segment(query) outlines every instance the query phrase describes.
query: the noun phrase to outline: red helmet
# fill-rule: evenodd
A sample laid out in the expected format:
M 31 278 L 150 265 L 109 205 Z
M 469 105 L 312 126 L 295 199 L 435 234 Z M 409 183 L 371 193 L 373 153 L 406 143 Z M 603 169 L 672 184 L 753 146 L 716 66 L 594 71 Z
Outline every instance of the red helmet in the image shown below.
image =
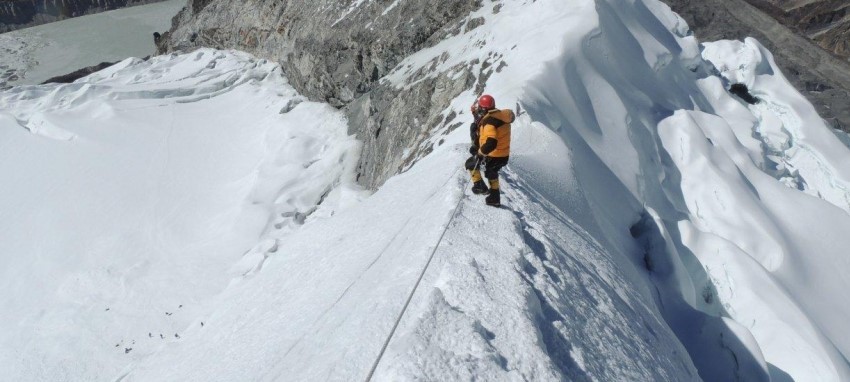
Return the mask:
M 493 97 L 485 94 L 480 97 L 477 102 L 479 107 L 485 109 L 494 109 L 495 107 L 495 101 Z

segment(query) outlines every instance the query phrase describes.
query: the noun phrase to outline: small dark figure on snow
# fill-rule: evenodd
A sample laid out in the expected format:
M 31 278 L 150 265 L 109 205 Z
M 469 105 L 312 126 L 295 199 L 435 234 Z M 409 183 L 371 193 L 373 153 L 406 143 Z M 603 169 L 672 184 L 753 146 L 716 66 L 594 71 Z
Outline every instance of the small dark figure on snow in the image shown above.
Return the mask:
M 759 103 L 759 100 L 752 95 L 746 85 L 739 83 L 735 83 L 737 84 L 732 84 L 729 90 L 731 93 L 739 97 L 746 102 L 753 105 Z
M 500 207 L 500 189 L 498 175 L 501 168 L 508 164 L 510 149 L 511 124 L 515 118 L 514 112 L 509 109 L 502 110 L 496 109 L 494 97 L 487 95 L 482 95 L 471 107 L 475 122 L 470 125 L 471 143 L 470 152 L 471 156 L 466 162 L 466 167 L 471 173 L 473 185 L 471 190 L 476 194 L 488 194 L 485 200 L 487 205 Z M 482 164 L 484 168 L 484 175 L 489 183 L 489 189 L 482 179 L 481 168 Z

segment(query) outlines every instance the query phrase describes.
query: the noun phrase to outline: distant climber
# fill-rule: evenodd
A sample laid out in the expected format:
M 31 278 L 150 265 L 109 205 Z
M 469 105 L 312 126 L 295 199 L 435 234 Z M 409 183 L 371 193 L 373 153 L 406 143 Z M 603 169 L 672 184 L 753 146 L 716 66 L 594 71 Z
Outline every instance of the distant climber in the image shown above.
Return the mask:
M 486 204 L 492 206 L 500 206 L 499 170 L 508 164 L 510 151 L 511 125 L 515 118 L 514 112 L 509 109 L 502 110 L 496 109 L 495 100 L 491 95 L 483 95 L 473 103 L 471 110 L 475 121 L 470 126 L 471 143 L 470 152 L 471 156 L 466 162 L 466 167 L 471 173 L 473 183 L 472 190 L 474 194 L 488 194 L 485 200 Z M 482 164 L 484 168 L 484 177 L 489 181 L 489 189 L 482 179 L 481 168 Z
M 161 41 L 162 36 L 161 35 L 159 32 L 154 32 L 153 35 L 155 45 L 159 45 Z

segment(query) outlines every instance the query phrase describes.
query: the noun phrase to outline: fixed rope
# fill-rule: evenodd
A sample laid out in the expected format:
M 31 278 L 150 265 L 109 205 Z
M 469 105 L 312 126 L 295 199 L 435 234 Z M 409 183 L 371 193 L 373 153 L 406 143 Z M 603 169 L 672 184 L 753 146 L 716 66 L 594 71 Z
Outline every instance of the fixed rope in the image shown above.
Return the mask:
M 430 265 L 445 235 L 456 216 L 461 204 L 464 199 L 462 194 L 452 212 L 451 217 L 444 228 L 434 248 L 430 254 L 426 263 L 419 275 L 416 282 L 407 299 L 401 311 L 395 321 L 393 326 L 367 376 L 365 381 L 370 382 L 385 352 L 395 333 L 400 322 L 407 310 L 411 301 Z M 476 162 L 476 169 L 480 164 L 480 157 Z M 467 182 L 461 190 L 466 189 Z

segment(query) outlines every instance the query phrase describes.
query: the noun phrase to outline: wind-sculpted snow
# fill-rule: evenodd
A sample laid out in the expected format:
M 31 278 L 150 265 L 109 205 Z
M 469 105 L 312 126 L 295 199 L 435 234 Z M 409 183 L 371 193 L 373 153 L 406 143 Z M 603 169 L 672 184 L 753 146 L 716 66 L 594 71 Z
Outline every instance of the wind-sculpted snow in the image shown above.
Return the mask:
M 752 89 L 761 102 L 751 107 L 752 113 L 755 117 L 753 132 L 762 147 L 753 152 L 763 151 L 766 157 L 756 163 L 787 185 L 829 202 L 850 213 L 850 168 L 845 159 L 847 149 L 834 139 L 828 128 L 810 104 L 799 93 L 787 91 L 788 82 L 776 68 L 771 54 L 755 40 L 749 39 L 743 42 L 725 41 L 708 44 L 704 53 L 705 58 L 714 63 L 725 80 L 734 83 L 743 83 Z
M 597 1 L 599 25 L 581 40 L 567 45 L 566 52 L 528 89 L 523 103 L 532 118 L 555 130 L 577 154 L 572 155 L 580 187 L 591 206 L 585 219 L 574 217 L 581 225 L 616 248 L 623 239 L 611 234 L 628 226 L 641 245 L 650 279 L 657 287 L 664 317 L 679 337 L 705 380 L 755 380 L 791 378 L 796 380 L 841 381 L 850 378 L 847 360 L 847 279 L 839 269 L 847 268 L 847 175 L 850 153 L 816 114 L 813 107 L 785 80 L 769 54 L 755 40 L 698 45 L 682 21 L 664 6 L 654 1 Z M 760 102 L 750 106 L 725 90 L 733 83 L 745 83 Z M 609 174 L 616 180 L 599 184 L 600 174 Z
M 718 68 L 724 80 L 746 83 L 762 102 L 745 107 L 723 96 L 711 99 L 723 120 L 697 113 L 689 116 L 679 115 L 664 127 L 662 138 L 675 161 L 685 168 L 693 167 L 687 157 L 708 157 L 714 160 L 704 161 L 688 176 L 683 172 L 682 186 L 691 211 L 699 211 L 689 224 L 686 242 L 703 261 L 732 307 L 729 312 L 740 322 L 760 322 L 750 328 L 759 340 L 768 359 L 775 357 L 795 366 L 791 374 L 807 380 L 844 380 L 848 378 L 847 361 L 850 345 L 846 323 L 850 313 L 844 298 L 850 281 L 839 272 L 849 264 L 846 255 L 850 239 L 846 234 L 850 218 L 850 160 L 850 150 L 839 141 L 800 94 L 790 90 L 790 85 L 775 66 L 772 55 L 754 40 L 710 44 L 703 54 Z M 759 280 L 767 279 L 761 272 L 770 271 L 769 283 L 785 293 L 768 296 L 753 310 L 751 290 L 735 291 L 736 280 L 728 275 L 744 270 Z M 726 211 L 731 208 L 742 221 L 760 215 L 765 229 L 754 240 L 752 230 L 730 230 Z M 713 78 L 700 83 L 708 93 L 719 94 L 720 80 Z M 715 256 L 725 258 L 731 254 L 747 255 L 762 266 L 756 266 L 747 259 L 729 259 L 736 267 L 726 265 Z M 756 68 L 741 76 L 735 76 L 724 68 Z M 799 352 L 786 352 L 787 348 L 810 349 L 810 356 L 801 359 Z M 712 149 L 701 144 L 691 145 L 677 142 L 706 141 L 720 149 Z M 713 178 L 718 168 L 736 175 Z M 784 332 L 797 331 L 786 336 L 774 337 L 778 327 Z M 776 246 L 773 250 L 751 245 L 756 242 Z M 764 311 L 777 311 L 776 316 L 764 317 Z M 736 188 L 743 191 L 730 196 L 726 191 Z M 677 133 L 669 128 L 670 123 L 677 125 Z M 689 146 L 688 153 L 683 155 L 683 145 Z M 739 282 L 752 283 L 738 275 Z M 695 187 L 696 175 L 700 185 Z
M 2 97 L 9 114 L 15 118 L 19 124 L 34 133 L 58 139 L 72 140 L 76 135 L 61 129 L 58 123 L 47 122 L 46 117 L 61 118 L 62 112 L 75 111 L 97 100 L 138 102 L 144 105 L 164 106 L 170 103 L 193 103 L 228 93 L 249 82 L 262 82 L 268 76 L 280 76 L 280 70 L 274 70 L 275 65 L 263 60 L 254 60 L 246 65 L 234 65 L 229 54 L 225 52 L 212 52 L 205 50 L 177 59 L 173 56 L 156 57 L 148 61 L 135 58 L 130 58 L 73 84 L 50 86 L 20 86 L 7 91 Z M 114 114 L 114 109 L 109 104 L 96 112 L 106 114 Z M 230 67 L 215 69 L 221 60 Z
M 748 325 L 768 361 L 800 380 L 845 380 L 848 369 L 841 353 L 845 340 L 845 306 L 822 303 L 824 295 L 841 298 L 846 282 L 830 270 L 845 267 L 842 226 L 850 220 L 846 214 L 786 186 L 760 171 L 749 159 L 724 120 L 715 116 L 694 112 L 681 112 L 658 126 L 676 165 L 691 170 L 682 174 L 682 184 L 685 197 L 694 215 L 690 221 L 680 222 L 682 240 L 702 262 L 717 288 L 718 295 L 729 315 L 739 322 Z M 730 225 L 728 216 L 731 209 L 740 220 L 749 220 L 754 216 L 771 229 L 753 232 L 752 228 Z M 817 221 L 832 223 L 824 226 Z M 765 260 L 765 254 L 773 255 Z
M 363 380 L 376 364 L 374 380 L 709 381 L 850 381 L 846 250 L 850 245 L 847 191 L 850 151 L 783 78 L 771 56 L 756 40 L 699 44 L 682 19 L 656 0 L 504 0 L 459 16 L 465 24 L 397 63 L 378 86 L 404 102 L 352 102 L 370 117 L 348 122 L 369 124 L 374 116 L 417 122 L 397 134 L 348 125 L 336 109 L 304 99 L 288 86 L 278 65 L 240 53 L 210 50 L 123 62 L 73 84 L 15 88 L 0 94 L 0 175 L 9 188 L 0 199 L 0 228 L 13 239 L 0 241 L 4 294 L 0 304 L 0 364 L 13 375 L 49 379 L 116 379 L 124 381 Z M 498 106 L 516 109 L 511 160 L 502 177 L 505 208 L 489 208 L 471 192 L 462 167 L 468 142 L 469 103 L 480 90 L 496 96 Z M 353 185 L 358 145 L 345 129 L 374 136 L 364 144 L 396 145 L 389 151 L 371 149 L 370 164 L 387 152 L 387 163 L 374 163 L 372 181 L 405 164 L 368 199 Z M 414 109 L 372 111 L 375 104 L 407 105 L 424 93 L 450 105 L 433 115 L 394 116 Z M 349 12 L 336 26 L 364 10 L 377 14 L 377 3 L 356 0 L 334 6 Z M 215 10 L 251 9 L 251 3 L 213 2 L 201 13 L 212 20 Z M 743 83 L 760 102 L 752 105 L 726 91 L 732 83 Z M 215 29 L 222 42 L 242 39 Z M 178 30 L 190 36 L 190 22 Z
M 0 365 L 7 380 L 102 380 L 117 376 L 126 365 L 155 353 L 168 341 L 179 341 L 186 329 L 214 305 L 214 297 L 226 288 L 230 280 L 263 267 L 263 246 L 273 246 L 276 240 L 360 197 L 353 179 L 359 145 L 347 135 L 344 117 L 328 105 L 308 102 L 287 85 L 278 65 L 240 53 L 203 49 L 190 54 L 162 56 L 146 61 L 131 58 L 96 74 L 67 85 L 19 86 L 0 94 L 0 182 L 4 186 L 0 202 L 0 278 L 4 292 L 0 298 Z

